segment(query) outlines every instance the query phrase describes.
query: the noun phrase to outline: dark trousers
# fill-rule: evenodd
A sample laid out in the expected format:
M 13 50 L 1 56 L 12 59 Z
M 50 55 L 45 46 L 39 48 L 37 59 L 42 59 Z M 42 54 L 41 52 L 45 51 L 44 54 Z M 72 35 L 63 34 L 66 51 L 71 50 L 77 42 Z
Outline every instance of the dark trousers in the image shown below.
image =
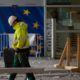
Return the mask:
M 3 51 L 4 59 L 5 67 L 12 67 L 14 57 L 15 51 L 13 48 L 5 48 Z
M 31 51 L 27 48 L 28 49 L 19 49 L 17 50 L 15 55 L 14 56 L 13 67 L 30 67 L 29 60 L 28 59 L 28 55 L 30 52 Z M 34 73 L 27 73 L 26 75 L 26 79 L 24 80 L 27 80 L 28 77 L 28 80 L 35 80 L 35 78 L 33 74 Z M 16 76 L 16 73 L 11 73 L 13 74 L 10 74 L 9 80 L 14 80 Z

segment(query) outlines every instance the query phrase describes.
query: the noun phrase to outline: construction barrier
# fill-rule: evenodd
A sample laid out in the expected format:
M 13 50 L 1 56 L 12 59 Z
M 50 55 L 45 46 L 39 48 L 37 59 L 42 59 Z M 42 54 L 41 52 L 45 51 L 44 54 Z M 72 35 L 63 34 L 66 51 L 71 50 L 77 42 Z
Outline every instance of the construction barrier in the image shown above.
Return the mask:
M 31 48 L 31 54 L 35 55 L 33 54 L 35 54 L 36 57 L 40 56 L 41 52 L 42 46 L 41 42 L 42 38 L 40 34 L 36 34 L 30 33 L 29 36 Z M 4 34 L 0 34 L 0 57 L 3 56 L 3 50 L 6 48 L 11 48 L 11 47 L 13 40 L 13 34 L 2 33 Z

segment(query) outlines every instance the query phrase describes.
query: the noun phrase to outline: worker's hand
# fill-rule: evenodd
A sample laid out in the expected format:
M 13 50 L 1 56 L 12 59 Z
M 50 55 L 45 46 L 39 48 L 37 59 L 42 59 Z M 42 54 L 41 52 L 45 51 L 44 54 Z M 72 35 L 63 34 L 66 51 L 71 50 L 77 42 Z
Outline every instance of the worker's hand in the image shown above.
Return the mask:
M 18 54 L 19 52 L 19 48 L 16 48 L 15 50 Z
M 13 42 L 12 45 L 12 49 L 13 47 L 15 51 L 17 43 L 18 42 Z
M 14 46 L 17 45 L 18 41 L 19 40 L 13 40 L 13 44 Z
M 17 45 L 17 41 L 16 43 L 14 40 L 13 45 Z

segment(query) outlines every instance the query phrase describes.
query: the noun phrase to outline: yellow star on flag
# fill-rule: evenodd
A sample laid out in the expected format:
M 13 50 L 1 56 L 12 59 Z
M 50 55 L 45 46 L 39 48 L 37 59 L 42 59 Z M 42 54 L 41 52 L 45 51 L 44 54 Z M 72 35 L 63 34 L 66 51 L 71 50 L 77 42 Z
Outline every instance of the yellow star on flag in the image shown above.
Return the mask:
M 36 23 L 33 23 L 33 27 L 37 29 L 38 29 L 40 25 L 39 26 L 38 22 L 34 22 Z
M 29 15 L 30 13 L 31 12 L 27 9 L 28 10 L 24 10 L 24 15 Z

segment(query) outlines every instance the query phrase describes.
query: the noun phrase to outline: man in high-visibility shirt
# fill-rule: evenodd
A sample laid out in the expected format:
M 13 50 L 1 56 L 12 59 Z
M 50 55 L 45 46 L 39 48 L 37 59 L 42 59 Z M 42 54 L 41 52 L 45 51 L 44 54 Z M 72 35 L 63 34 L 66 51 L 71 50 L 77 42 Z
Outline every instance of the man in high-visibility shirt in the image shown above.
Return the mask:
M 12 15 L 12 16 L 9 17 L 8 20 L 9 25 L 12 26 L 15 31 L 14 36 L 14 41 L 12 47 L 15 51 L 13 63 L 13 67 L 30 67 L 29 60 L 28 61 L 28 56 L 30 52 L 30 47 L 29 49 L 30 45 L 28 37 L 28 32 L 27 31 L 28 25 L 27 24 L 21 21 L 19 21 L 17 17 Z M 33 74 L 34 73 L 27 73 L 29 74 L 25 74 L 27 75 L 25 80 L 35 80 L 35 78 Z M 12 73 L 14 74 L 10 74 L 9 80 L 14 80 L 16 76 L 16 73 Z

